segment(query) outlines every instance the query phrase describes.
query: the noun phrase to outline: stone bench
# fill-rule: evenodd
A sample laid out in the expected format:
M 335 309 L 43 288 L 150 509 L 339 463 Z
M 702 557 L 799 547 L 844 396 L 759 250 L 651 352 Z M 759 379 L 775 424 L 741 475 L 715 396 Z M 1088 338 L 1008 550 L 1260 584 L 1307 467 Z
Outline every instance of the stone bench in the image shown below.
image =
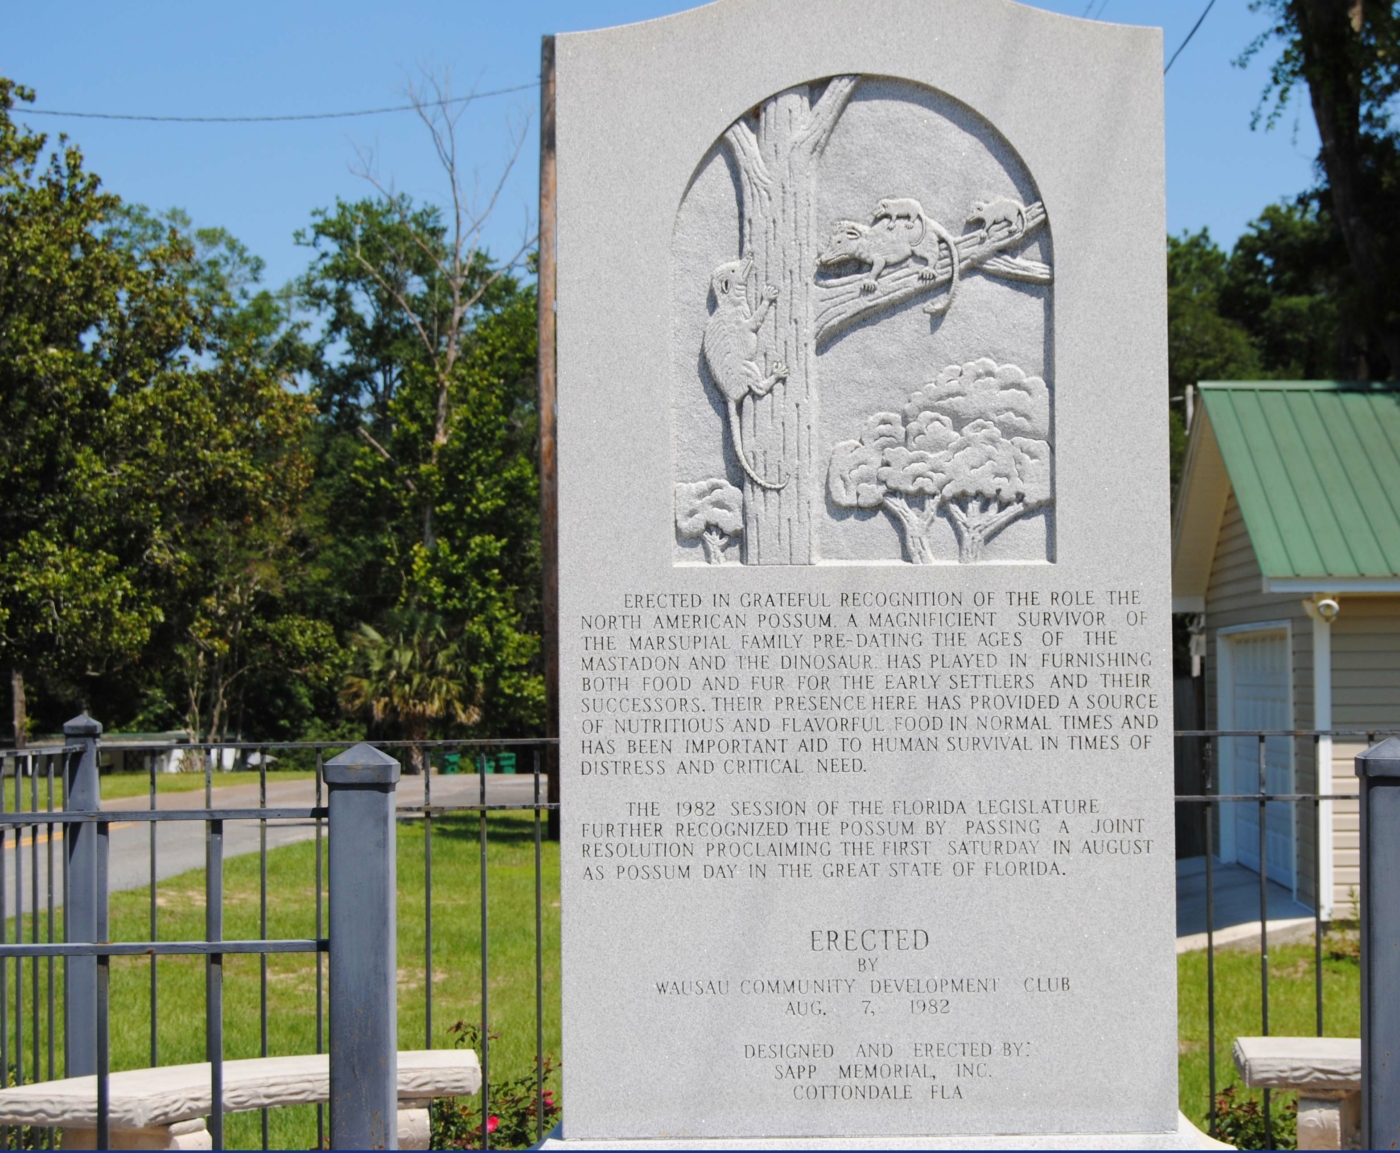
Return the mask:
M 205 1120 L 211 1109 L 210 1064 L 200 1063 L 117 1072 L 109 1075 L 109 1130 L 112 1149 L 211 1149 L 212 1143 Z M 481 1086 L 481 1072 L 476 1054 L 470 1050 L 428 1050 L 398 1052 L 398 1144 L 401 1149 L 429 1148 L 429 1103 L 433 1098 L 475 1095 Z M 324 1054 L 224 1061 L 223 1068 L 223 1098 L 225 1114 L 289 1105 L 323 1103 L 329 1099 L 328 1056 Z M 96 1076 L 86 1076 L 0 1089 L 0 1125 L 60 1127 L 64 1149 L 96 1148 Z
M 1359 1038 L 1264 1037 L 1243 1037 L 1235 1040 L 1233 1058 L 1246 1087 L 1291 1090 L 1298 1092 L 1298 1149 L 1360 1149 L 1360 1118 L 1361 1054 Z

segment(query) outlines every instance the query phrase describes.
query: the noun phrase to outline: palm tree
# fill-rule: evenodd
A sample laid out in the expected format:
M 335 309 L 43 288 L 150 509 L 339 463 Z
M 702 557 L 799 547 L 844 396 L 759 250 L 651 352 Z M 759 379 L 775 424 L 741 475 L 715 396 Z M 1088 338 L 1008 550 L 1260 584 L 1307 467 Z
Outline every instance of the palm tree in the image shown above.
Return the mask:
M 341 705 L 349 714 L 368 714 L 375 724 L 396 723 L 409 743 L 427 740 L 432 722 L 447 719 L 467 726 L 480 720 L 479 690 L 473 691 L 458 641 L 450 637 L 444 621 L 434 614 L 408 609 L 393 613 L 383 633 L 363 622 L 351 643 L 357 657 L 354 671 L 347 677 L 340 694 Z M 420 747 L 413 748 L 411 771 L 424 771 L 428 760 Z

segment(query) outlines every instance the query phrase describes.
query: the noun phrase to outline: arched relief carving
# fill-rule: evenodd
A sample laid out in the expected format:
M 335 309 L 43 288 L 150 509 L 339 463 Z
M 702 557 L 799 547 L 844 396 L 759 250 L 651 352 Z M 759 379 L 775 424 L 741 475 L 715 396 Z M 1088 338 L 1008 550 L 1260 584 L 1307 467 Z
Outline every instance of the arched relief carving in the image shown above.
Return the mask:
M 986 120 L 942 92 L 888 77 L 838 76 L 778 92 L 729 126 L 700 164 L 677 214 L 672 260 L 676 563 L 743 564 L 1043 562 L 1054 559 L 1052 260 L 1047 212 L 1022 161 Z

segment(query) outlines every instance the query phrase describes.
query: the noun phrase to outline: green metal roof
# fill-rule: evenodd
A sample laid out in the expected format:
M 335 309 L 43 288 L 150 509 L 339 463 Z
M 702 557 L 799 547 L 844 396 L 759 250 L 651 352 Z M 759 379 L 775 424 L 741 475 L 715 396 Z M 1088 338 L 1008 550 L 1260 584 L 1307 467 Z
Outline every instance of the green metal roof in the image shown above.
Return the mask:
M 1202 382 L 1201 395 L 1260 566 L 1265 578 L 1382 578 L 1400 575 L 1400 385 L 1344 382 L 1265 382 Z

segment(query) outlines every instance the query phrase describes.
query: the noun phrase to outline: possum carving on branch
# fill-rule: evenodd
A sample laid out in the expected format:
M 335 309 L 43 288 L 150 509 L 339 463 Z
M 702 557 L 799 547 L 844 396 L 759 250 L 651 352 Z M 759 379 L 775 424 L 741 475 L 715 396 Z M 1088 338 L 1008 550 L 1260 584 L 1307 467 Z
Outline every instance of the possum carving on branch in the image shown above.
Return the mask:
M 913 221 L 918 202 L 908 198 L 885 198 L 877 208 L 876 220 L 869 225 L 841 221 L 817 262 L 820 274 L 812 288 L 817 345 L 819 350 L 865 318 L 885 312 L 944 285 L 950 285 L 949 295 L 925 308 L 931 315 L 940 316 L 952 297 L 952 284 L 972 271 L 1021 284 L 1048 285 L 1054 280 L 1050 265 L 1037 259 L 1009 254 L 1047 226 L 1046 210 L 1041 202 L 1024 205 L 1008 196 L 977 202 L 968 222 L 981 226 L 954 238 L 952 251 L 931 235 L 919 245 L 908 244 L 902 233 L 912 238 L 917 231 L 904 225 Z M 844 272 L 839 266 L 850 263 L 870 265 L 869 271 Z
M 942 300 L 926 305 L 924 311 L 930 315 L 941 316 L 949 309 L 956 295 L 961 271 L 961 258 L 956 242 L 943 226 L 927 216 L 918 200 L 911 198 L 884 198 L 879 201 L 870 226 L 849 220 L 838 221 L 826 248 L 816 257 L 819 268 L 829 268 L 849 263 L 870 265 L 868 276 L 861 283 L 861 292 L 876 292 L 882 272 L 916 257 L 924 263 L 918 270 L 919 280 L 926 282 L 936 279 L 941 249 L 946 248 L 951 264 L 948 293 Z
M 789 482 L 773 483 L 760 477 L 749 461 L 743 442 L 739 406 L 748 395 L 764 396 L 789 375 L 786 365 L 775 363 L 766 377 L 758 363 L 759 333 L 778 292 L 774 286 L 764 285 L 757 309 L 750 309 L 747 296 L 747 283 L 753 268 L 753 254 L 746 254 L 742 260 L 724 263 L 712 272 L 711 285 L 716 301 L 716 308 L 706 327 L 702 341 L 702 353 L 710 373 L 725 400 L 735 453 L 743 470 L 756 485 L 767 490 L 781 490 Z

